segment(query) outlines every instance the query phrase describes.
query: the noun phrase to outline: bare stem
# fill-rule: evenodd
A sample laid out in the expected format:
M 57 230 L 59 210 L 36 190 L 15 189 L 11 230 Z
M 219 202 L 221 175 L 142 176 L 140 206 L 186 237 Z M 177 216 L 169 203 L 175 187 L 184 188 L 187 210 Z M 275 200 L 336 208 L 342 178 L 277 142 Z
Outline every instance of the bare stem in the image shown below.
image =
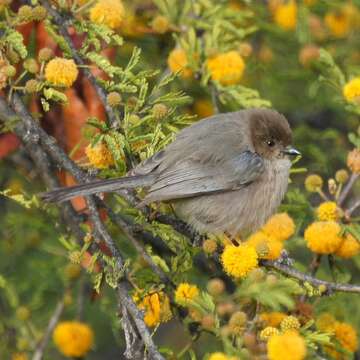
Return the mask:
M 343 190 L 339 197 L 339 201 L 338 202 L 340 206 L 343 204 L 347 197 L 353 186 L 356 182 L 359 177 L 359 174 L 352 173 L 352 174 L 349 180 Z

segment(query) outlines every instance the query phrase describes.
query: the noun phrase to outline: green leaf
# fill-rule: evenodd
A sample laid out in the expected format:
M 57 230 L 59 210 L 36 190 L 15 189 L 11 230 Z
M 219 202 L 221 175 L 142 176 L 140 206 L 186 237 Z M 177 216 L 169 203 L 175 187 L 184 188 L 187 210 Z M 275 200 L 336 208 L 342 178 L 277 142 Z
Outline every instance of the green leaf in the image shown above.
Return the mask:
M 14 49 L 20 56 L 23 60 L 27 57 L 28 53 L 26 48 L 24 44 L 24 39 L 22 35 L 22 34 L 15 30 L 11 29 L 7 29 L 6 33 L 7 33 L 5 40 L 6 38 L 6 40 Z
M 68 101 L 67 96 L 63 93 L 59 91 L 52 88 L 44 88 L 43 93 L 43 94 L 47 100 L 52 100 L 64 103 L 67 103 Z

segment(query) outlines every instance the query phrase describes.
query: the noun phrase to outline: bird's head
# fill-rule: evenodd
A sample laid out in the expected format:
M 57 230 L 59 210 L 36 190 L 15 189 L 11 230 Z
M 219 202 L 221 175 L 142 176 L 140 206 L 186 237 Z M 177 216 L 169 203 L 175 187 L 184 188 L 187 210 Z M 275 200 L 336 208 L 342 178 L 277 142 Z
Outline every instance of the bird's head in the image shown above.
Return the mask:
M 256 152 L 265 159 L 272 160 L 285 158 L 289 156 L 295 156 L 300 155 L 300 152 L 291 146 L 292 140 L 292 131 L 286 118 L 281 114 L 273 110 L 265 109 L 251 109 L 249 115 L 251 139 Z

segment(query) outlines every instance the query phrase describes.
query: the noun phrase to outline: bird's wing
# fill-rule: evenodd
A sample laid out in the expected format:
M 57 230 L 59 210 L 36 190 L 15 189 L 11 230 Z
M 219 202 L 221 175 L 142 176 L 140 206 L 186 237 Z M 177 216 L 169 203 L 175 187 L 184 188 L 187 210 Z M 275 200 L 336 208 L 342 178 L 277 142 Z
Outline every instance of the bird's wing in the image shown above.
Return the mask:
M 190 197 L 219 192 L 235 190 L 247 185 L 257 179 L 264 172 L 264 163 L 261 157 L 255 153 L 250 151 L 245 151 L 221 163 L 215 162 L 200 162 L 193 158 L 180 161 L 162 172 L 151 187 L 145 199 L 145 203 Z

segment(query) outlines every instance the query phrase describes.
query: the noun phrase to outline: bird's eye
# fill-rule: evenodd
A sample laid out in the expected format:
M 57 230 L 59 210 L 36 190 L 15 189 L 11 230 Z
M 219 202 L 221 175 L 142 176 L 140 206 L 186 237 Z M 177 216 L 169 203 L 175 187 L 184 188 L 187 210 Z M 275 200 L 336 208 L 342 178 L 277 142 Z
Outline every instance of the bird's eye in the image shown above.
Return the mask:
M 273 140 L 270 140 L 266 141 L 266 142 L 269 147 L 273 147 L 275 145 L 275 141 Z

